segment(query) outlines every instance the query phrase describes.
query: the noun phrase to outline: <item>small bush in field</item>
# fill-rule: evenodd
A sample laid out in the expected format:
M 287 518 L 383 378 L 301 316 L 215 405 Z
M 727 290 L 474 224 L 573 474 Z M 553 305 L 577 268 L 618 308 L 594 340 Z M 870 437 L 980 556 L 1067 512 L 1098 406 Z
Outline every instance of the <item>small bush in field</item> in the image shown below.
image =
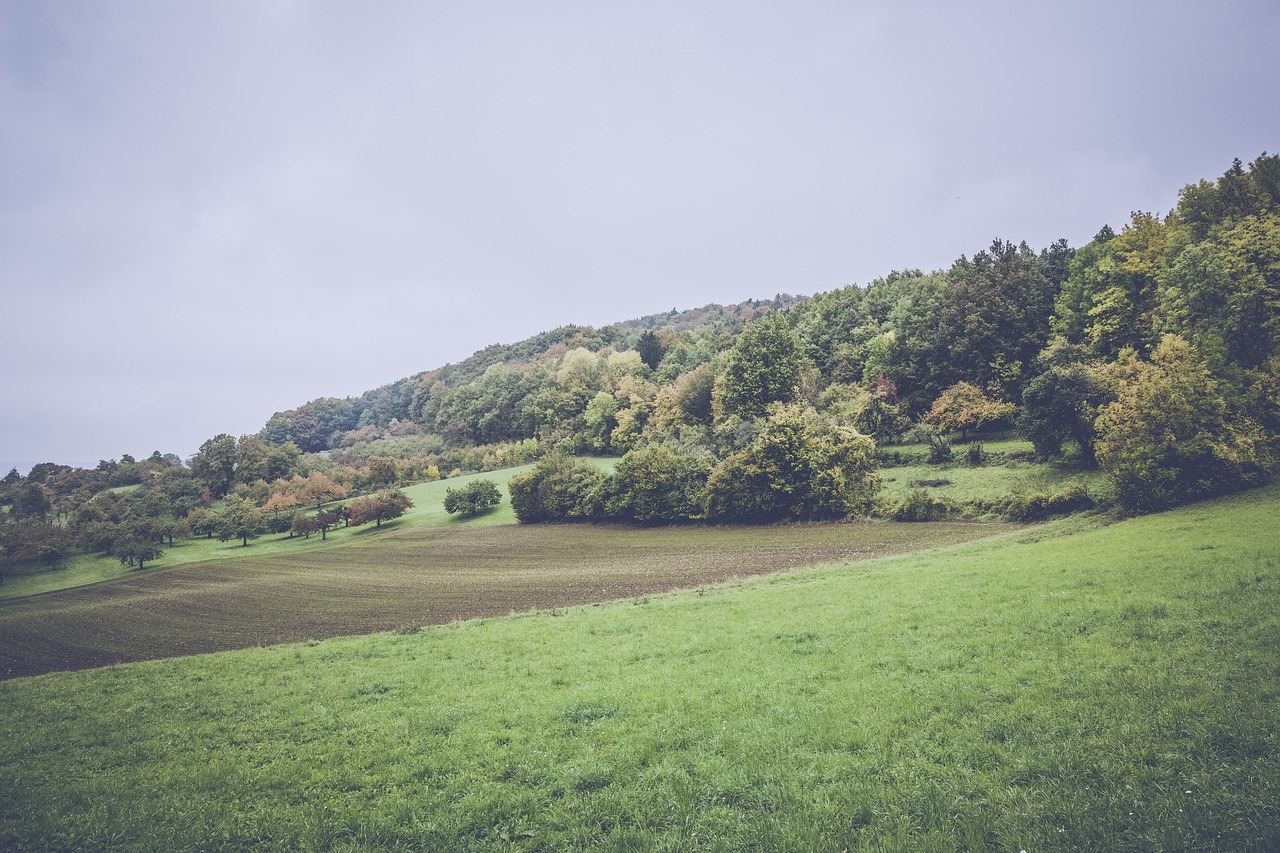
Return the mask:
M 463 488 L 456 489 L 452 488 L 447 489 L 444 504 L 445 510 L 451 514 L 459 513 L 463 517 L 475 516 L 490 511 L 500 503 L 502 496 L 497 484 L 490 480 L 475 480 Z

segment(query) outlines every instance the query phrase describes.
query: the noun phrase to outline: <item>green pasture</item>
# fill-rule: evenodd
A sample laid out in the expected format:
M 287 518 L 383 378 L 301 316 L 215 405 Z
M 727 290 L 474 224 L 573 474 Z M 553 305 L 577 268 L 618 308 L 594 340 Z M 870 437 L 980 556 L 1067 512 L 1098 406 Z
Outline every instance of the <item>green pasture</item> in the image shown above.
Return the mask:
M 774 575 L 686 592 L 422 629 L 18 679 L 0 683 L 0 848 L 20 850 L 571 850 L 1268 851 L 1280 846 L 1280 490 L 1272 488 L 1081 532 L 1076 519 L 922 553 Z

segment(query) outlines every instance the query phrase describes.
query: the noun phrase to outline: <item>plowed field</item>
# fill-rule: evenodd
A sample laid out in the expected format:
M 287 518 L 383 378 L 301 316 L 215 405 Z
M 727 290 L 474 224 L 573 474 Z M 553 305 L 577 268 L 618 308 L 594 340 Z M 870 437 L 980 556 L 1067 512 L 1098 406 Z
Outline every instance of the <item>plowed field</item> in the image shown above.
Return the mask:
M 411 528 L 320 551 L 199 563 L 139 573 L 113 581 L 0 603 L 0 679 L 128 662 L 403 628 L 644 595 L 827 562 L 846 562 L 965 541 L 1011 529 L 1010 525 L 854 523 L 752 527 L 688 527 L 645 529 L 580 525 L 471 528 Z

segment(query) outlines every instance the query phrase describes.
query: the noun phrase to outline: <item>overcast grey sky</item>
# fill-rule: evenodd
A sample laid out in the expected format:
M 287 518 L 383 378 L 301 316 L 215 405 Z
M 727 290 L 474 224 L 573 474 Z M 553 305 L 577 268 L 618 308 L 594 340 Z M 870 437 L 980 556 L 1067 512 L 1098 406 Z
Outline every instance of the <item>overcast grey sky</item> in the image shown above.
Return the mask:
M 939 269 L 1001 237 L 1041 247 L 1062 236 L 1078 247 L 1106 223 L 1119 229 L 1133 209 L 1168 211 L 1183 185 L 1280 147 L 1280 5 L 1273 0 L 1209 2 L 577 2 L 101 2 L 0 0 L 0 471 L 48 460 L 80 465 L 158 450 L 187 456 L 212 434 L 256 432 L 272 413 L 318 396 L 347 396 L 566 323 L 600 325 L 665 310 L 863 284 L 896 268 Z

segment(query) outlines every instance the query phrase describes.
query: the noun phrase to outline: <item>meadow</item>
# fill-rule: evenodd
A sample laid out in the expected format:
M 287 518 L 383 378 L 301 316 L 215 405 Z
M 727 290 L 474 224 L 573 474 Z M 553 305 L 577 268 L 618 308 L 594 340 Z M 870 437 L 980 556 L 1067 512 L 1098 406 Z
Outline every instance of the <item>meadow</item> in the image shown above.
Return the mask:
M 1275 487 L 1102 527 L 1073 517 L 1007 535 L 915 553 L 743 579 L 689 591 L 440 626 L 15 679 L 0 684 L 0 849 L 658 850 L 1276 850 L 1280 843 L 1280 490 Z M 554 528 L 569 551 L 585 528 Z

